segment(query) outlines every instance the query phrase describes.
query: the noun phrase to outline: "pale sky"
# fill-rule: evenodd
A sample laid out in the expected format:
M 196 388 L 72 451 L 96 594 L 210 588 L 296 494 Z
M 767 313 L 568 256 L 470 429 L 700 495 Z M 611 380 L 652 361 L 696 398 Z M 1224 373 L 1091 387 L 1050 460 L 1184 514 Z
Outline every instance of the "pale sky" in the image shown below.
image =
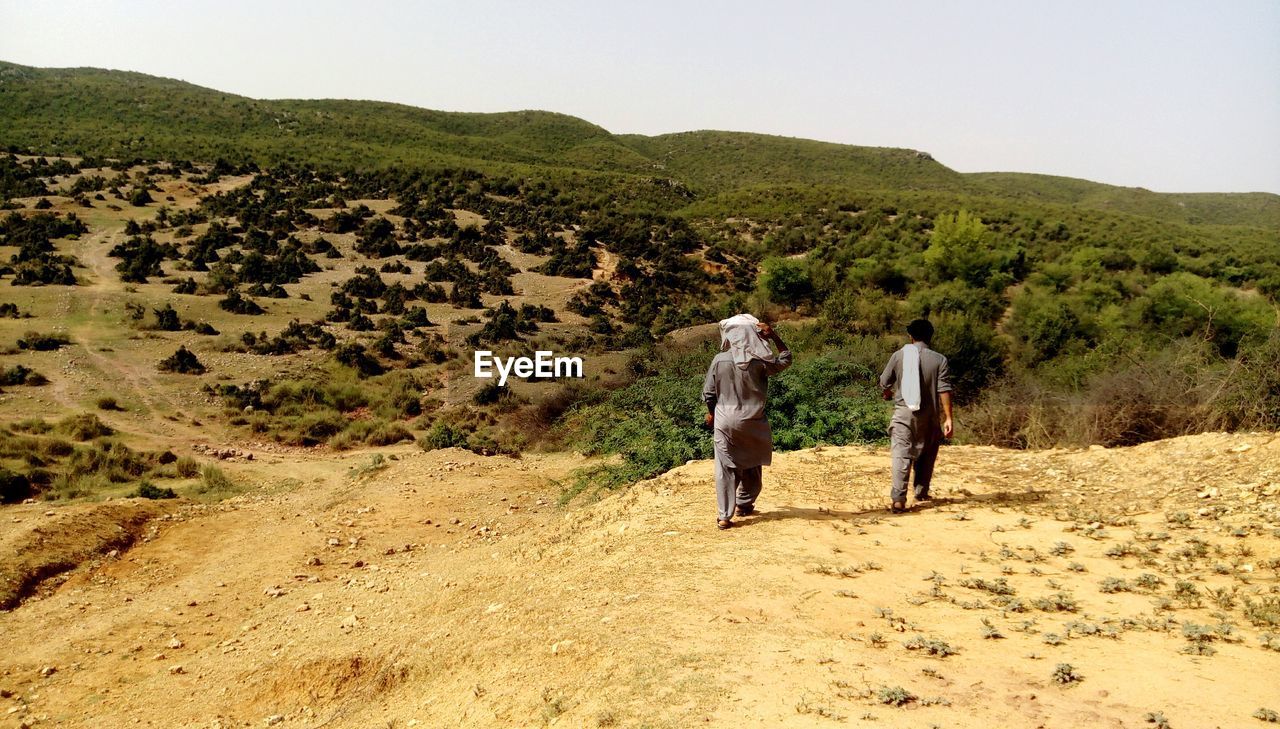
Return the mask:
M 140 71 L 258 98 L 369 98 L 454 111 L 552 110 L 581 117 L 617 133 L 655 134 L 700 129 L 751 131 L 855 144 L 921 149 L 958 171 L 1021 171 L 1063 175 L 1163 191 L 1280 191 L 1280 0 L 1166 0 L 749 2 L 449 1 L 276 2 L 0 0 L 0 59 L 42 67 L 88 66 Z

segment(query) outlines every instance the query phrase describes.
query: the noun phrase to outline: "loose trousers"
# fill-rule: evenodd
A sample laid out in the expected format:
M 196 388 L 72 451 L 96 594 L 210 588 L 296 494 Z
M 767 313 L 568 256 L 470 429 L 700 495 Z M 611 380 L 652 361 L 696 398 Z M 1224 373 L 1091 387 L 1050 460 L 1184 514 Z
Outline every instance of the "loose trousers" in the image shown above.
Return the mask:
M 715 477 L 719 520 L 730 520 L 734 515 L 735 506 L 752 507 L 761 492 L 762 486 L 762 467 L 738 468 L 726 465 L 717 459 L 715 465 Z
M 891 502 L 906 503 L 907 487 L 913 468 L 915 473 L 914 484 L 914 493 L 917 500 L 928 495 L 938 450 L 942 440 L 941 425 L 933 413 L 913 412 L 903 407 L 897 407 L 894 413 L 890 426 L 892 483 Z

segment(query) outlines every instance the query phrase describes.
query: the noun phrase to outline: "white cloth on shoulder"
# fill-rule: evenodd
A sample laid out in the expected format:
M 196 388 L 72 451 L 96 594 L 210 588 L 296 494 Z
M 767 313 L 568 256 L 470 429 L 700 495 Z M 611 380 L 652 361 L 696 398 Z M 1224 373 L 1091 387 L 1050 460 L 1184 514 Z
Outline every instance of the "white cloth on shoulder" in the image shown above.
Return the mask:
M 768 344 L 760 335 L 756 325 L 760 322 L 751 314 L 739 314 L 719 322 L 721 337 L 721 350 L 731 352 L 734 363 L 740 369 L 746 369 L 753 358 L 767 361 L 773 361 L 774 355 Z
M 921 383 L 920 350 L 919 345 L 915 343 L 909 343 L 902 348 L 902 378 L 900 384 L 900 393 L 908 408 L 914 412 L 919 410 L 921 406 Z

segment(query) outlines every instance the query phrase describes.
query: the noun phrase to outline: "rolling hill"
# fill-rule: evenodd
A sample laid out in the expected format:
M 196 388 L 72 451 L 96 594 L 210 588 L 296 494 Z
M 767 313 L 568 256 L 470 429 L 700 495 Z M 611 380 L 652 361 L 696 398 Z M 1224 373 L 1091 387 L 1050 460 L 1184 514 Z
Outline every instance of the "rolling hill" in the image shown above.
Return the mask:
M 0 146 L 43 153 L 123 157 L 251 160 L 263 165 L 291 161 L 347 168 L 398 166 L 462 167 L 519 174 L 580 174 L 675 179 L 697 192 L 712 193 L 782 184 L 828 185 L 867 190 L 931 190 L 1051 203 L 1193 223 L 1280 228 L 1280 196 L 1264 193 L 1161 193 L 1054 176 L 1011 173 L 959 173 L 914 150 L 856 146 L 741 132 L 695 131 L 655 136 L 617 135 L 587 121 L 541 110 L 489 114 L 434 111 L 384 102 L 339 100 L 258 100 L 146 74 L 88 68 L 45 69 L 0 62 Z

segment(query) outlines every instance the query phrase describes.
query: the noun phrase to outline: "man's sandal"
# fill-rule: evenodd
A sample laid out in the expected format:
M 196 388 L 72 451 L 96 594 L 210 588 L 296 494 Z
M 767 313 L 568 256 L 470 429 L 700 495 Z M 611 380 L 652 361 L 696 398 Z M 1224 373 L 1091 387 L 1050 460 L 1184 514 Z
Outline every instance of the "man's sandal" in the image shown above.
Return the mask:
M 900 502 L 893 502 L 890 508 L 891 513 L 902 513 L 906 511 L 906 507 L 904 503 Z
M 725 519 L 721 519 L 716 521 L 717 529 L 724 530 L 729 529 L 732 525 L 732 521 Z
M 754 513 L 754 506 L 737 506 L 736 509 L 736 516 L 740 517 L 744 517 L 749 516 Z

